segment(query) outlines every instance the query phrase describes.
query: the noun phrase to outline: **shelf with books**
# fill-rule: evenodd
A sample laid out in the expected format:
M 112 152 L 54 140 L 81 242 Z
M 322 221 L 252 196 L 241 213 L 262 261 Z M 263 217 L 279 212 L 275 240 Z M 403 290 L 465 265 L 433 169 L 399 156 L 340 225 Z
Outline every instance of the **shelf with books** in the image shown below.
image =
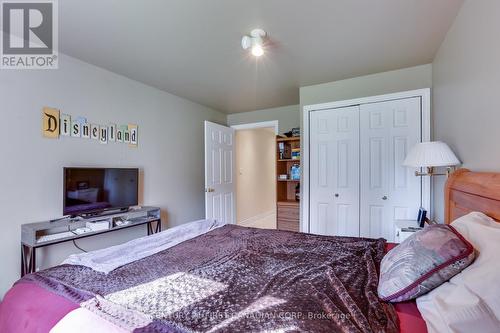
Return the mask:
M 299 231 L 300 187 L 300 179 L 295 179 L 300 176 L 300 137 L 290 137 L 292 138 L 277 137 L 276 142 L 276 166 L 277 178 L 276 182 L 277 208 L 277 224 L 279 230 Z

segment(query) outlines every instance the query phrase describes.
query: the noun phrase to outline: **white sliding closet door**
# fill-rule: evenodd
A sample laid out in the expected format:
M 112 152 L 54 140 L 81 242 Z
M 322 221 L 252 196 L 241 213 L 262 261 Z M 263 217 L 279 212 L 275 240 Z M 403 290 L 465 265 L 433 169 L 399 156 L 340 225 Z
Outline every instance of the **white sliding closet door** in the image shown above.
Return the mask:
M 360 213 L 360 236 L 375 238 L 382 237 L 394 242 L 394 221 L 401 219 L 416 219 L 421 203 L 421 178 L 415 176 L 412 170 L 402 165 L 408 151 L 412 146 L 421 141 L 422 136 L 421 115 L 421 97 L 360 105 Z
M 311 112 L 310 126 L 310 232 L 315 234 L 330 235 L 359 236 L 359 123 L 359 106 L 341 108 Z

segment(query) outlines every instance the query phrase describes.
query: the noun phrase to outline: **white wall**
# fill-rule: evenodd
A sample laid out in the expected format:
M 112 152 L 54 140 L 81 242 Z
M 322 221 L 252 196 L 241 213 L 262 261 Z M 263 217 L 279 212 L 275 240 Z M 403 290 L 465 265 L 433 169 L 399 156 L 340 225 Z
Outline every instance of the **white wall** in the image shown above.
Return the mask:
M 310 86 L 300 87 L 300 103 L 302 106 L 329 102 L 339 101 L 363 97 L 373 96 L 398 92 L 432 87 L 432 65 L 428 64 L 419 66 L 391 71 L 369 75 L 343 80 Z
M 498 38 L 500 29 L 500 0 L 469 0 L 465 2 L 439 50 L 433 64 L 433 90 L 434 138 L 448 143 L 463 163 L 464 167 L 477 171 L 500 171 L 500 133 L 499 129 L 500 119 L 500 43 Z M 439 220 L 443 221 L 444 208 L 443 191 L 444 178 L 439 178 L 435 187 L 435 202 Z
M 300 105 L 290 105 L 288 106 L 280 107 L 233 114 L 229 114 L 227 117 L 227 121 L 229 126 L 274 120 L 278 120 L 279 124 L 279 133 L 287 132 L 293 128 L 300 127 Z
M 231 114 L 227 116 L 228 125 L 233 125 L 274 120 L 278 120 L 280 133 L 286 132 L 294 127 L 301 127 L 302 116 L 301 115 L 301 110 L 304 105 L 308 105 L 385 94 L 409 90 L 432 87 L 432 65 L 428 64 L 419 66 L 375 74 L 348 79 L 310 86 L 305 86 L 300 88 L 300 105 L 295 105 Z
M 276 153 L 275 128 L 257 128 L 259 129 L 240 130 L 236 131 L 235 138 L 236 191 L 236 199 L 237 221 L 238 224 L 246 225 L 265 216 L 275 215 L 276 209 Z M 272 227 L 276 226 L 275 220 Z
M 310 86 L 300 87 L 300 107 L 316 104 L 373 96 L 432 87 L 432 65 L 428 64 L 419 66 L 369 75 L 343 80 Z M 301 129 L 303 129 L 303 110 L 300 117 L 301 125 Z M 301 201 L 301 209 L 303 209 L 306 201 Z M 303 159 L 301 162 L 301 168 L 303 171 Z
M 0 137 L 0 208 L 2 212 L 0 243 L 2 262 L 0 269 L 0 297 L 20 276 L 20 224 L 58 217 L 62 214 L 62 167 L 67 166 L 91 166 L 138 167 L 142 169 L 142 203 L 161 207 L 166 220 L 164 225 L 175 225 L 204 217 L 203 123 L 205 119 L 225 124 L 225 115 L 208 108 L 128 79 L 69 57 L 61 56 L 59 70 L 19 71 L 0 71 L 1 126 Z M 101 145 L 91 140 L 65 138 L 59 140 L 43 139 L 41 133 L 41 108 L 50 105 L 74 116 L 86 116 L 91 122 L 102 123 L 114 122 L 119 124 L 136 123 L 139 127 L 139 145 L 136 150 L 124 144 Z M 81 247 L 90 250 L 122 242 L 137 236 L 145 235 L 145 228 L 137 227 L 128 230 L 82 240 L 78 242 Z M 71 253 L 79 252 L 70 244 L 60 244 L 46 251 L 40 251 L 39 264 L 44 267 L 58 263 Z

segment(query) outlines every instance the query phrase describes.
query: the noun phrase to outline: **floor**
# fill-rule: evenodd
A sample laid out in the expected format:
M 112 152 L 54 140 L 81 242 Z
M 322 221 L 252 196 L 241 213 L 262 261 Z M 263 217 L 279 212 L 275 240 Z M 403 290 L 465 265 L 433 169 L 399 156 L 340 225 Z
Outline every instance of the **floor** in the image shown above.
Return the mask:
M 276 214 L 275 210 L 270 212 L 266 213 L 244 221 L 243 221 L 237 224 L 247 227 L 251 227 L 265 229 L 276 229 L 277 226 L 276 221 Z

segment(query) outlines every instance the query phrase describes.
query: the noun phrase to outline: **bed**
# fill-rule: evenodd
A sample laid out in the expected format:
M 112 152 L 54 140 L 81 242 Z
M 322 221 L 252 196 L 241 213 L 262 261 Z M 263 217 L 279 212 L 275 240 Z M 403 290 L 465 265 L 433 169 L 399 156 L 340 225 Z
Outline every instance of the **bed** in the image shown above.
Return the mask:
M 0 305 L 0 331 L 9 332 L 172 332 L 210 331 L 214 332 L 257 331 L 281 332 L 296 331 L 324 332 L 329 331 L 380 332 L 428 332 L 415 302 L 391 304 L 383 302 L 373 294 L 378 264 L 383 254 L 395 246 L 382 240 L 371 240 L 360 238 L 338 238 L 279 231 L 270 231 L 234 226 L 223 226 L 207 232 L 190 235 L 184 234 L 185 239 L 161 251 L 115 268 L 111 267 L 104 273 L 84 266 L 67 264 L 29 275 L 16 283 Z M 449 178 L 446 187 L 446 223 L 473 211 L 482 211 L 496 219 L 500 219 L 500 174 L 471 172 L 467 170 L 459 170 Z M 333 251 L 340 252 L 333 259 L 327 254 Z M 230 316 L 222 316 L 228 308 L 233 309 Z

